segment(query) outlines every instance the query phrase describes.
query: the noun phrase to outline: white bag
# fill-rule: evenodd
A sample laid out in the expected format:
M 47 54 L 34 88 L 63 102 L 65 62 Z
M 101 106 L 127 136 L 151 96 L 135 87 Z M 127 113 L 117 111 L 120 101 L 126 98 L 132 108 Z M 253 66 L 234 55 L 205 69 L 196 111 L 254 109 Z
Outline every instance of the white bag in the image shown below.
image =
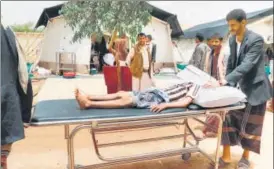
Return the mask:
M 190 65 L 188 65 L 184 70 L 180 71 L 177 75 L 182 81 L 187 82 L 192 82 L 194 83 L 202 86 L 203 85 L 210 80 L 213 81 L 215 81 L 217 84 L 217 80 L 209 75 L 209 74 L 199 69 L 194 66 Z
M 245 100 L 246 97 L 244 93 L 238 89 L 233 87 L 225 86 L 220 86 L 222 87 L 212 88 L 203 88 L 201 87 L 197 96 L 194 100 L 193 103 L 194 103 L 202 107 L 207 108 L 222 107 L 232 105 Z
M 114 57 L 112 53 L 108 53 L 104 55 L 103 58 L 104 62 L 110 66 L 114 66 L 115 57 Z

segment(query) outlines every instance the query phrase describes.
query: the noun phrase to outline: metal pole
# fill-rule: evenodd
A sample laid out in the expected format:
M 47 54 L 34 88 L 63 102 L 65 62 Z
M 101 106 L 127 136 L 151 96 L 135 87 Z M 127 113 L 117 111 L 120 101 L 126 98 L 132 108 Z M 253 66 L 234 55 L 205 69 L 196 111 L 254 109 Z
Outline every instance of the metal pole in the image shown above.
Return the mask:
M 220 151 L 221 141 L 222 135 L 223 123 L 225 115 L 225 112 L 220 112 L 220 114 L 216 113 L 217 114 L 213 113 L 218 117 L 219 121 L 218 133 L 217 138 L 217 145 L 215 157 L 215 165 L 214 169 L 218 169 L 219 167 L 219 161 Z
M 187 128 L 186 123 L 187 125 L 187 119 L 185 119 L 184 122 L 184 139 L 183 148 L 186 148 L 187 140 Z
M 71 162 L 71 156 L 70 158 L 71 153 L 70 140 L 69 142 L 70 138 L 70 135 L 69 137 L 70 133 L 69 125 L 65 125 L 65 138 L 67 142 L 67 153 L 68 163 L 69 169 L 73 169 L 70 167 L 71 165 L 70 166 Z

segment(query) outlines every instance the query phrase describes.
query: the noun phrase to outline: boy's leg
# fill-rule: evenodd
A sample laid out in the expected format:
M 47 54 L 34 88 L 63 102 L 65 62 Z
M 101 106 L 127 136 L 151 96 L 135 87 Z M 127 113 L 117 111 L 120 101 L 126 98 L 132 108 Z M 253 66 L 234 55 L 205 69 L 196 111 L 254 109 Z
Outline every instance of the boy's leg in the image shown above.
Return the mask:
M 122 91 L 120 92 L 111 94 L 101 95 L 88 95 L 88 99 L 90 100 L 97 101 L 104 101 L 113 100 L 121 98 L 121 93 L 123 93 Z
M 98 101 L 102 101 L 113 100 L 121 98 L 121 94 L 126 93 L 123 91 L 119 91 L 119 92 L 111 94 L 101 95 L 87 95 L 87 96 L 89 100 Z M 77 95 L 79 93 L 79 89 L 76 89 L 75 91 L 75 95 Z
M 120 108 L 131 107 L 133 104 L 133 99 L 131 94 L 129 93 L 131 92 L 123 92 L 119 94 L 119 96 L 120 98 L 114 100 L 100 101 L 93 101 L 88 98 L 88 96 L 83 95 L 79 93 L 76 96 L 76 100 L 77 100 L 79 104 L 81 109 L 98 108 Z

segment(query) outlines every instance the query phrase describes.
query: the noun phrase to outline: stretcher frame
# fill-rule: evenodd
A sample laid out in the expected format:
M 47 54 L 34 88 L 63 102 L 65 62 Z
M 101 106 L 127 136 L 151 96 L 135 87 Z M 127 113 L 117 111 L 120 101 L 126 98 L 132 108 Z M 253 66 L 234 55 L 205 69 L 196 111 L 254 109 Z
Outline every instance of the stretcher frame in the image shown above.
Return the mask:
M 65 138 L 67 143 L 68 169 L 93 169 L 127 163 L 133 163 L 145 160 L 150 160 L 167 157 L 181 155 L 183 160 L 187 160 L 191 157 L 191 153 L 200 153 L 210 160 L 215 169 L 218 169 L 219 165 L 220 148 L 222 132 L 222 124 L 228 111 L 242 109 L 246 106 L 243 102 L 242 104 L 234 106 L 210 109 L 198 110 L 187 110 L 189 115 L 185 115 L 185 111 L 176 113 L 147 116 L 117 118 L 94 119 L 69 121 L 37 122 L 31 123 L 31 126 L 38 126 L 36 127 L 59 125 L 64 125 Z M 106 144 L 98 144 L 96 137 L 96 133 L 119 130 L 137 129 L 147 127 L 171 126 L 174 125 L 184 125 L 184 133 L 180 135 L 164 136 L 155 138 L 143 139 L 132 141 L 117 142 Z M 125 156 L 117 158 L 108 158 L 103 156 L 100 152 L 99 148 L 124 144 L 128 144 L 146 142 L 156 140 L 162 140 L 167 139 L 178 138 L 183 136 L 183 148 L 179 149 L 164 151 L 133 156 Z M 207 124 L 198 118 L 200 117 L 210 115 L 216 115 L 220 121 L 217 136 L 217 146 L 214 158 L 202 150 L 199 146 L 200 139 L 193 132 L 189 125 L 188 120 L 192 119 L 211 128 L 215 128 Z M 85 166 L 75 166 L 74 149 L 74 138 L 77 133 L 84 129 L 89 129 L 92 137 L 93 145 L 97 158 L 101 160 L 105 163 L 94 164 Z M 189 135 L 193 137 L 195 143 L 190 142 L 187 138 Z M 71 130 L 69 125 L 78 125 Z M 170 122 L 175 120 L 182 120 L 182 122 Z M 187 147 L 188 144 L 191 147 Z

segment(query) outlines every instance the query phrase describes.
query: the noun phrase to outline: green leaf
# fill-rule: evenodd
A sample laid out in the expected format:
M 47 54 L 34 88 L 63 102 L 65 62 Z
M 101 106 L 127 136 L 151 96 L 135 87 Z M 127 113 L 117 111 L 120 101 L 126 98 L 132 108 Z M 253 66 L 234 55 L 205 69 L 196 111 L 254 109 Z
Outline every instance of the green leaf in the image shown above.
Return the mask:
M 130 40 L 134 43 L 138 33 L 140 32 L 145 25 L 147 25 L 151 18 L 150 12 L 152 9 L 146 5 L 143 1 L 103 1 L 85 0 L 80 1 L 75 1 L 77 2 L 70 1 L 64 5 L 60 12 L 64 17 L 67 23 L 72 29 L 74 31 L 74 35 L 72 39 L 73 42 L 77 42 L 84 38 L 90 38 L 91 34 L 96 33 L 99 37 L 102 36 L 104 31 L 111 33 L 116 27 L 119 35 L 126 33 L 130 35 Z

